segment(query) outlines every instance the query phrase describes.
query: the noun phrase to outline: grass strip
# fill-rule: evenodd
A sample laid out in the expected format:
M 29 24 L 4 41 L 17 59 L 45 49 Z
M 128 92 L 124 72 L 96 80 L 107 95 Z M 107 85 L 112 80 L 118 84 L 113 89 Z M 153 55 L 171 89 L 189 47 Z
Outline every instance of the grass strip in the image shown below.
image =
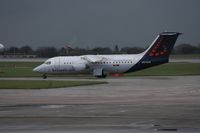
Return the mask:
M 192 75 L 200 75 L 200 63 L 169 63 L 165 64 L 149 68 L 139 71 L 126 74 L 128 76 L 175 76 Z

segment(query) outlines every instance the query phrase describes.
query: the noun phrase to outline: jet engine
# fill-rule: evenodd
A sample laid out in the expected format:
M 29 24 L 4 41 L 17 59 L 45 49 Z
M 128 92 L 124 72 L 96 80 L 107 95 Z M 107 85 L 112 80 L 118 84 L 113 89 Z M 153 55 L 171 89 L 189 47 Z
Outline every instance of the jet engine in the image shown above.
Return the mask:
M 79 64 L 81 63 L 77 64 L 73 64 L 73 67 L 75 71 L 82 71 L 87 69 L 88 67 L 88 65 L 83 63 Z

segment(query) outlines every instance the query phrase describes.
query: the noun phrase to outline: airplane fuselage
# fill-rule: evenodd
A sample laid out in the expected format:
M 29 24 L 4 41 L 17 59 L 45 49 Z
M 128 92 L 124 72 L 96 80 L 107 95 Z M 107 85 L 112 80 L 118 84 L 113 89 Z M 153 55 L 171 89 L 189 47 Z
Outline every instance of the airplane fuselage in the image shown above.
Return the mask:
M 157 65 L 164 64 L 162 63 L 167 63 L 169 60 L 169 56 L 178 37 L 181 33 L 175 32 L 166 32 L 159 34 L 150 46 L 143 52 L 139 54 L 132 54 L 110 55 L 93 55 L 71 56 L 64 56 L 54 57 L 49 59 L 39 66 L 34 69 L 33 71 L 34 71 L 45 74 L 64 74 L 85 73 L 93 73 L 94 76 L 99 77 L 104 77 L 108 74 L 117 73 L 123 73 L 136 71 Z
M 53 74 L 65 74 L 84 73 L 88 73 L 95 69 L 99 69 L 103 68 L 104 71 L 110 73 L 124 73 L 130 69 L 132 67 L 140 60 L 142 56 L 139 54 L 135 55 L 97 55 L 103 57 L 107 58 L 106 59 L 98 62 L 89 62 L 83 58 L 86 56 L 64 56 L 54 57 L 49 59 L 43 64 L 37 68 L 36 68 L 38 72 Z

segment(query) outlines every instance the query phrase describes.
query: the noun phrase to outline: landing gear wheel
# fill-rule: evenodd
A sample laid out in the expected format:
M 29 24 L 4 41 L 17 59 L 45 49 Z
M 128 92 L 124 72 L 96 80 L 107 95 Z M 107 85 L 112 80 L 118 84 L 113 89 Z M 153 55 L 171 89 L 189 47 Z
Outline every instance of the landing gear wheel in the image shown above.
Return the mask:
M 45 74 L 43 74 L 43 79 L 46 79 L 47 77 L 47 75 Z
M 102 78 L 106 78 L 107 77 L 106 73 L 105 75 L 102 75 Z
M 107 75 L 102 75 L 100 76 L 100 75 L 95 77 L 100 78 L 106 78 Z

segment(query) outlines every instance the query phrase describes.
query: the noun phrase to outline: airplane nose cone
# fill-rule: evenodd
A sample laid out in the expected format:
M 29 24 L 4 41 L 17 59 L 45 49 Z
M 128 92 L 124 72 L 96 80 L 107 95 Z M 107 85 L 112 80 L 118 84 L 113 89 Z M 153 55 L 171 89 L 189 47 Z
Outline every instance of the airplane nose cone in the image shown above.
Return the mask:
M 32 70 L 35 72 L 40 72 L 40 70 L 39 66 L 37 67 L 36 67 Z
M 42 65 L 38 66 L 32 70 L 35 72 L 42 73 L 47 73 L 48 72 L 50 68 L 42 64 Z

